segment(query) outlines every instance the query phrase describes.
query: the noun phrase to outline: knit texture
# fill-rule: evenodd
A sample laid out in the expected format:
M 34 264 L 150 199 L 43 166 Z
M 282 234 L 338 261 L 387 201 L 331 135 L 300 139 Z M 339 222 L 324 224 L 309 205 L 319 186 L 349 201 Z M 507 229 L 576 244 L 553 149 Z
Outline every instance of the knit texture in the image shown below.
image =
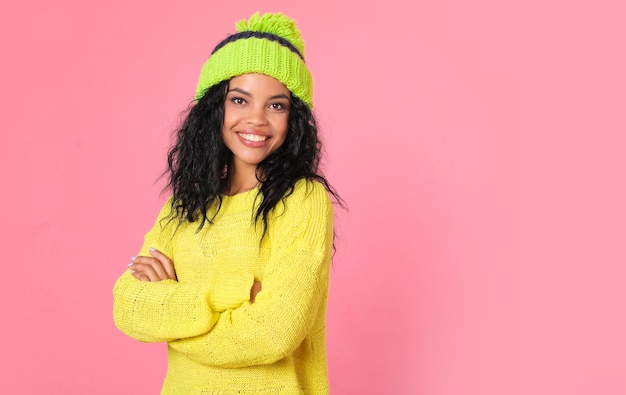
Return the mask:
M 198 223 L 171 221 L 169 200 L 163 207 L 154 226 L 147 234 L 139 255 L 149 255 L 148 248 L 152 246 L 166 254 L 174 263 L 178 281 L 144 282 L 135 279 L 127 270 L 114 285 L 114 320 L 119 329 L 133 338 L 147 342 L 168 342 L 168 369 L 161 394 L 328 394 L 325 342 L 325 315 L 333 237 L 333 213 L 332 204 L 324 187 L 317 182 L 301 180 L 295 186 L 293 193 L 277 206 L 268 217 L 268 232 L 261 243 L 262 225 L 255 225 L 252 218 L 258 189 L 225 197 L 213 224 L 208 224 L 198 233 Z M 263 283 L 254 303 L 248 300 L 254 279 Z
M 255 32 L 268 33 L 283 39 L 290 43 L 298 53 L 277 41 L 267 38 L 260 38 L 256 37 L 242 38 L 229 42 L 236 34 L 230 36 L 225 40 L 226 44 L 217 46 L 215 51 L 204 64 L 200 75 L 196 93 L 196 99 L 201 98 L 205 91 L 213 85 L 236 76 L 248 73 L 260 73 L 273 77 L 280 81 L 296 96 L 312 108 L 313 83 L 311 74 L 304 61 L 304 43 L 294 21 L 283 14 L 278 13 L 274 14 L 268 13 L 261 16 L 257 12 L 247 21 L 239 21 L 236 25 L 237 32 Z

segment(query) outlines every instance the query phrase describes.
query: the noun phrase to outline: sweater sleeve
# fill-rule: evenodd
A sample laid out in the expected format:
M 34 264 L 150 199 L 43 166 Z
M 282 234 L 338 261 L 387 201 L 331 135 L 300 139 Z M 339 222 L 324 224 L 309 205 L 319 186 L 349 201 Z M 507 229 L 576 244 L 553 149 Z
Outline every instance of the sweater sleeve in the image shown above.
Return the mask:
M 325 300 L 328 288 L 329 268 L 333 237 L 333 215 L 332 204 L 326 191 L 319 183 L 304 182 L 282 204 L 276 207 L 269 228 L 271 238 L 272 252 L 266 267 L 262 281 L 262 291 L 258 294 L 254 303 L 246 302 L 239 307 L 222 312 L 211 330 L 202 335 L 169 342 L 170 347 L 185 354 L 191 359 L 207 365 L 230 368 L 274 363 L 292 353 L 310 332 L 320 306 Z
M 180 282 L 173 280 L 166 280 L 158 282 L 147 282 L 138 280 L 127 270 L 115 283 L 113 291 L 114 298 L 113 315 L 116 326 L 128 336 L 144 342 L 160 342 L 189 337 L 205 333 L 214 325 L 221 311 L 241 305 L 245 300 L 249 300 L 249 291 L 253 281 L 252 276 L 231 278 L 227 285 L 215 290 L 216 279 L 212 282 Z M 149 256 L 148 249 L 152 246 L 170 257 L 174 257 L 173 240 L 178 224 L 177 220 L 170 220 L 171 201 L 167 201 L 161 211 L 153 228 L 146 234 L 144 244 L 139 254 L 141 256 Z M 217 303 L 211 303 L 212 293 L 216 293 Z

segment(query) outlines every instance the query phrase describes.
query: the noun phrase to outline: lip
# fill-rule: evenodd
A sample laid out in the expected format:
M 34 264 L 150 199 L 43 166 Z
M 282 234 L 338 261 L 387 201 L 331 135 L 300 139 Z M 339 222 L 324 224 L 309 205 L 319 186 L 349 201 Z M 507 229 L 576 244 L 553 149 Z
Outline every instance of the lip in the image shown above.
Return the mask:
M 248 147 L 254 148 L 258 148 L 262 147 L 266 145 L 271 138 L 265 134 L 258 131 L 252 130 L 245 130 L 237 132 L 236 133 L 241 143 Z

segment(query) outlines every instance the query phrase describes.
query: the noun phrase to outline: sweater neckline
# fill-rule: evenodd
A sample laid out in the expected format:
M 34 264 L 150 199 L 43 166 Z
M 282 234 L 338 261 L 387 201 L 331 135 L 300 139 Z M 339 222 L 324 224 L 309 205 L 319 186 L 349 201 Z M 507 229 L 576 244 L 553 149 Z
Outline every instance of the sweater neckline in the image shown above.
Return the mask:
M 257 198 L 257 194 L 260 193 L 260 188 L 258 187 L 247 191 L 241 192 L 237 194 L 233 195 L 229 195 L 221 194 L 220 214 L 223 211 L 227 212 L 231 212 L 248 211 L 255 206 L 255 199 Z

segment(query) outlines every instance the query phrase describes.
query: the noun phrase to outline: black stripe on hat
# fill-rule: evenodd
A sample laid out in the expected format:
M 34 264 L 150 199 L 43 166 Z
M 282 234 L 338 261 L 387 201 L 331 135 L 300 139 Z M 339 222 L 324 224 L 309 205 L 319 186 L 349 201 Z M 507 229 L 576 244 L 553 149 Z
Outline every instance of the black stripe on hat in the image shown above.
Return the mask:
M 259 38 L 266 39 L 277 42 L 283 46 L 289 49 L 300 57 L 304 62 L 304 57 L 292 43 L 285 39 L 277 35 L 270 33 L 266 32 L 254 31 L 245 31 L 230 35 L 215 47 L 211 54 L 212 55 L 227 44 L 236 41 L 240 39 L 255 38 Z

